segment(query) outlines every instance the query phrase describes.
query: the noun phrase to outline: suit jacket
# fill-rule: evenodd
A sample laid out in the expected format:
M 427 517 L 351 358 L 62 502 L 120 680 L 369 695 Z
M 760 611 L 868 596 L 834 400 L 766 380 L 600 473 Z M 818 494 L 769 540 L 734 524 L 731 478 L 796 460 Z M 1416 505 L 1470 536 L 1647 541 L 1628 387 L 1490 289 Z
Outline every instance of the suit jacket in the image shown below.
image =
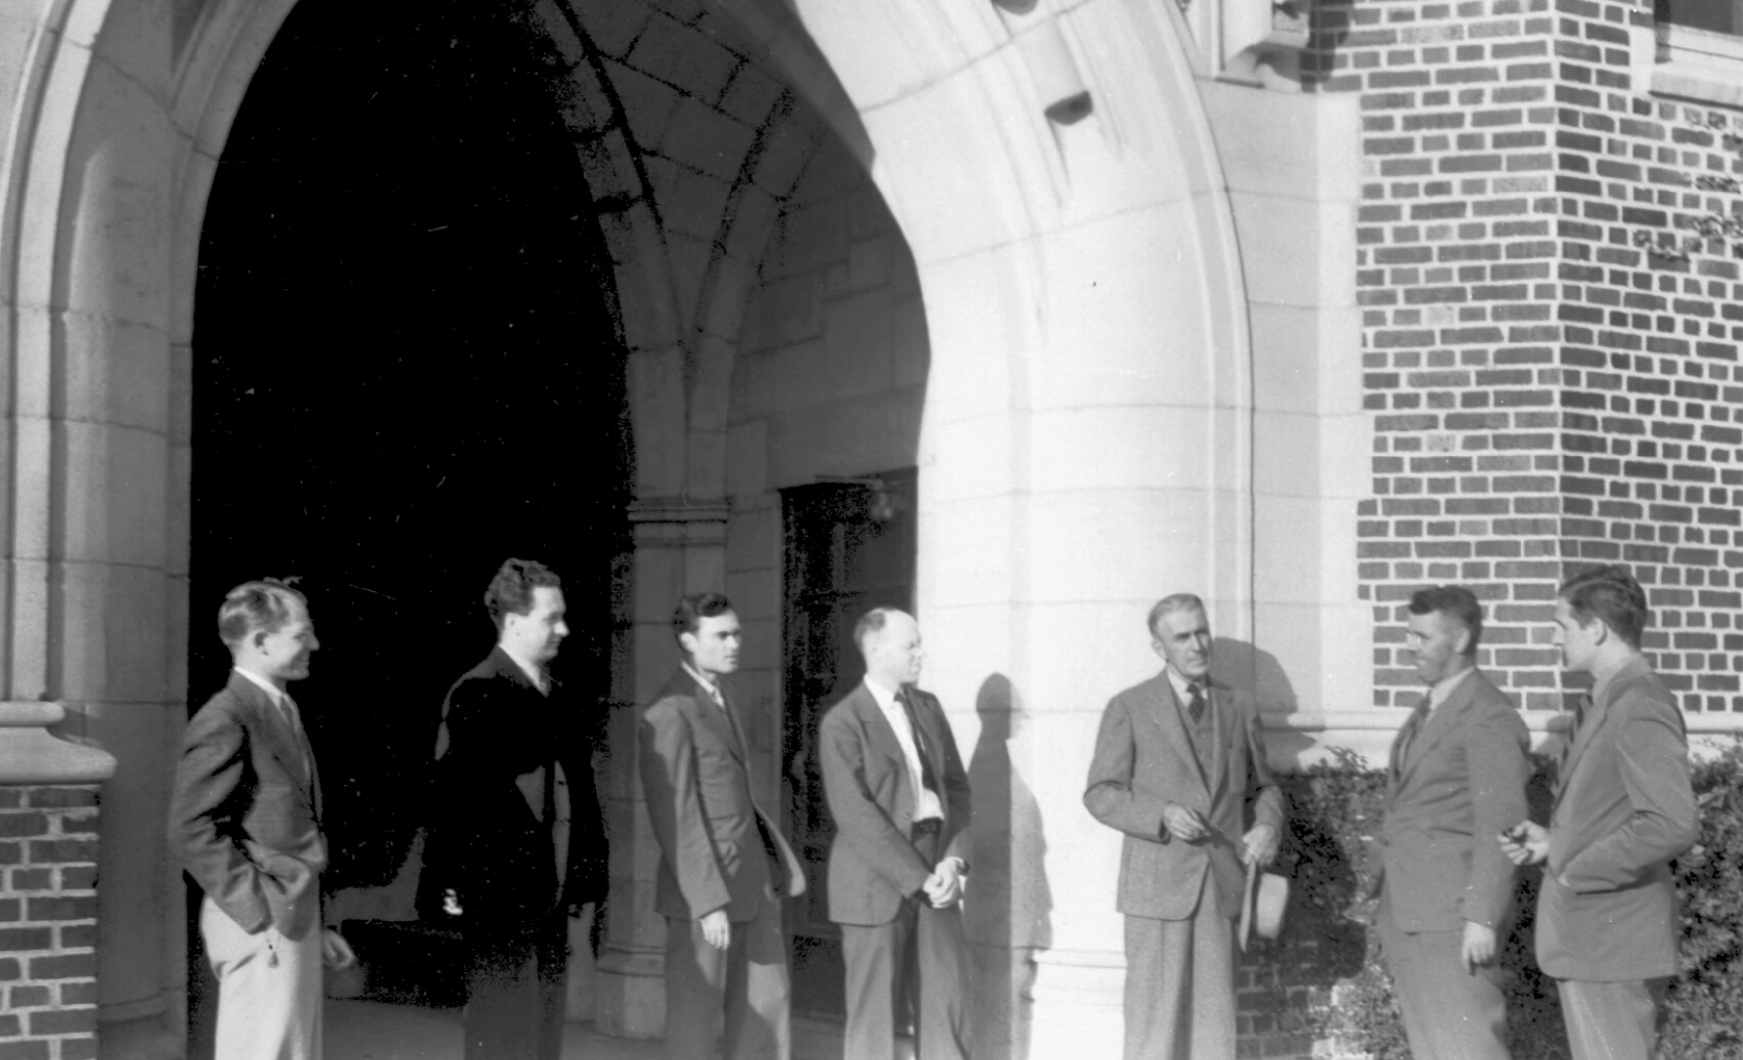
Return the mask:
M 460 927 L 492 931 L 531 927 L 558 910 L 604 899 L 608 882 L 607 848 L 594 780 L 590 747 L 579 726 L 579 706 L 556 681 L 547 695 L 498 647 L 450 688 L 443 709 L 448 740 L 435 768 L 434 819 L 429 823 L 419 901 L 427 916 L 436 917 L 443 889 L 454 889 L 463 910 Z M 554 762 L 560 763 L 569 798 L 570 824 L 567 864 L 561 893 L 558 888 L 555 853 L 550 825 L 536 814 L 517 778 Z
M 169 833 L 174 855 L 216 905 L 248 933 L 258 933 L 271 925 L 291 939 L 303 939 L 320 920 L 319 874 L 327 866 L 328 850 L 319 828 L 320 790 L 313 759 L 285 716 L 262 688 L 233 671 L 225 688 L 210 699 L 188 723 L 171 799 Z
M 1629 981 L 1675 975 L 1678 971 L 1678 906 L 1670 861 L 1693 845 L 1698 836 L 1698 818 L 1689 775 L 1684 722 L 1671 694 L 1641 658 L 1626 666 L 1586 710 L 1563 762 L 1550 829 L 1548 858 L 1538 906 L 1536 943 L 1540 966 L 1552 977 L 1589 981 Z
M 827 873 L 830 920 L 848 925 L 878 925 L 894 920 L 904 898 L 919 891 L 936 868 L 921 857 L 911 839 L 917 796 L 898 737 L 867 686 L 862 682 L 826 711 L 819 725 L 819 757 L 826 798 L 835 824 Z M 944 788 L 939 794 L 943 815 L 940 837 L 941 858 L 955 856 L 967 863 L 972 805 L 968 779 L 939 701 L 929 693 L 910 688 L 916 719 L 924 734 L 933 774 Z
M 745 922 L 755 917 L 764 886 L 794 897 L 804 892 L 806 884 L 801 865 L 777 827 L 755 803 L 750 788 L 747 751 L 724 687 L 725 710 L 718 706 L 693 677 L 681 669 L 641 715 L 638 733 L 641 782 L 661 855 L 656 880 L 655 911 L 672 919 L 695 920 L 724 908 L 730 921 Z
M 1245 871 L 1240 844 L 1248 803 L 1252 806 L 1253 825 L 1268 824 L 1284 833 L 1283 800 L 1268 767 L 1257 708 L 1250 697 L 1221 685 L 1213 685 L 1209 696 L 1214 738 L 1202 768 L 1187 733 L 1181 706 L 1165 672 L 1113 697 L 1104 712 L 1083 798 L 1086 809 L 1102 823 L 1125 833 L 1116 908 L 1126 915 L 1178 921 L 1192 917 L 1206 874 L 1211 873 L 1220 910 L 1232 917 L 1239 914 Z M 1163 822 L 1163 809 L 1172 802 L 1194 809 L 1216 830 L 1210 839 L 1189 843 L 1172 838 Z
M 1479 671 L 1464 677 L 1413 736 L 1407 762 L 1398 761 L 1405 728 L 1393 742 L 1383 822 L 1377 840 L 1378 885 L 1396 925 L 1406 932 L 1455 930 L 1466 920 L 1499 930 L 1511 912 L 1516 869 L 1500 850 L 1499 834 L 1527 817 L 1525 789 L 1531 772 L 1528 731 L 1513 704 Z

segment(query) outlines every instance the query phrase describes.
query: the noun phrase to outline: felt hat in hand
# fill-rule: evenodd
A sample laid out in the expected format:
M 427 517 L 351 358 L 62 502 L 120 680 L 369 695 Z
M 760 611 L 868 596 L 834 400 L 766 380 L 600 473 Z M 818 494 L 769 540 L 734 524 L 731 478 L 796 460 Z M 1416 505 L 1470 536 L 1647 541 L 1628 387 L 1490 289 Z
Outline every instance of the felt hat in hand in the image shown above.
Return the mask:
M 1274 941 L 1279 935 L 1289 891 L 1289 881 L 1283 876 L 1268 872 L 1260 872 L 1256 862 L 1248 861 L 1246 868 L 1246 879 L 1238 932 L 1239 943 L 1243 952 L 1247 950 L 1250 935 L 1256 932 L 1259 937 Z

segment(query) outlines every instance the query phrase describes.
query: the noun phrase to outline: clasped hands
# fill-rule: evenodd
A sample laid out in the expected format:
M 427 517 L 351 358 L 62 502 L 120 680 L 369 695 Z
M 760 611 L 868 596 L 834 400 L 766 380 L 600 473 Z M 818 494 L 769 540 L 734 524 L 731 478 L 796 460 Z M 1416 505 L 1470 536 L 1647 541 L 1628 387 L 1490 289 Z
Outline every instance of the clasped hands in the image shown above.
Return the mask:
M 1167 833 L 1186 842 L 1196 842 L 1212 837 L 1214 830 L 1195 809 L 1171 802 L 1163 810 L 1163 820 Z M 1278 854 L 1281 836 L 1273 825 L 1259 824 L 1246 832 L 1242 838 L 1242 863 L 1256 863 L 1262 866 L 1271 864 Z
M 952 856 L 941 860 L 922 886 L 922 892 L 936 910 L 948 908 L 961 898 L 965 889 L 965 878 L 962 872 L 962 859 Z

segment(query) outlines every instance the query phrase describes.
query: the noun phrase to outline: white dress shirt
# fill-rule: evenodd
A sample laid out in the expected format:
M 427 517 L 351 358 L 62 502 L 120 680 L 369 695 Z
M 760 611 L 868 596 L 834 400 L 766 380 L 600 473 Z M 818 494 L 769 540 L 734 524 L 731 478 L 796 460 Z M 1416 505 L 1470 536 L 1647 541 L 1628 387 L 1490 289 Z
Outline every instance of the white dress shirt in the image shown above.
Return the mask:
M 1179 703 L 1183 708 L 1188 707 L 1191 701 L 1191 693 L 1195 683 L 1174 670 L 1171 666 L 1167 666 L 1165 672 L 1177 696 Z M 1208 710 L 1210 699 L 1210 694 L 1209 690 L 1210 680 L 1207 674 L 1199 683 Z
M 896 699 L 896 692 L 885 689 L 867 674 L 864 683 L 894 731 L 908 767 L 912 789 L 916 792 L 914 820 L 943 819 L 943 809 L 937 794 L 926 789 L 923 782 L 923 771 L 916 742 L 905 710 Z

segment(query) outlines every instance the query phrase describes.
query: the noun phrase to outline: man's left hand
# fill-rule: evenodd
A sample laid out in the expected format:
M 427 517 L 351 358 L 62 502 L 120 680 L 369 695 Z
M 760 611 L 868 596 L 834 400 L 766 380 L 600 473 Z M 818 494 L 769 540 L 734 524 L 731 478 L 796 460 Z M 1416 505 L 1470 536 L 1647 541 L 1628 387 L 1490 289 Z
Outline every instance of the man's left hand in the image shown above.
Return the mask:
M 942 909 L 947 908 L 959 900 L 963 892 L 963 878 L 960 872 L 960 860 L 954 857 L 946 857 L 938 863 L 933 874 L 924 884 L 924 892 L 934 908 Z
M 1496 951 L 1496 933 L 1494 928 L 1471 922 L 1466 920 L 1462 943 L 1462 957 L 1468 972 L 1473 971 L 1478 967 L 1487 965 L 1493 961 Z
M 350 967 L 356 960 L 354 952 L 348 942 L 335 929 L 325 928 L 322 933 L 321 943 L 322 951 L 322 960 L 325 967 L 336 970 Z
M 1280 845 L 1280 834 L 1274 826 L 1267 824 L 1260 824 L 1249 830 L 1243 837 L 1244 849 L 1244 861 L 1265 866 L 1271 864 L 1277 856 Z

